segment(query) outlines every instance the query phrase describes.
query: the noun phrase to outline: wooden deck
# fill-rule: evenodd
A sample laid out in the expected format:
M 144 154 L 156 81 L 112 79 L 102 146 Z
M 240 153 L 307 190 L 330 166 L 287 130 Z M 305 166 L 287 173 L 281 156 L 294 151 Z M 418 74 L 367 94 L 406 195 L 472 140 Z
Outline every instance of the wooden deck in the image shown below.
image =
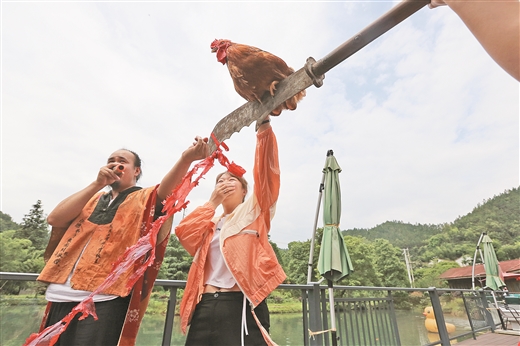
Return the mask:
M 456 345 L 471 346 L 520 346 L 520 335 L 516 335 L 497 333 L 498 332 L 492 333 L 491 332 L 482 335 L 478 335 L 476 340 L 472 339 L 465 340 L 456 344 Z

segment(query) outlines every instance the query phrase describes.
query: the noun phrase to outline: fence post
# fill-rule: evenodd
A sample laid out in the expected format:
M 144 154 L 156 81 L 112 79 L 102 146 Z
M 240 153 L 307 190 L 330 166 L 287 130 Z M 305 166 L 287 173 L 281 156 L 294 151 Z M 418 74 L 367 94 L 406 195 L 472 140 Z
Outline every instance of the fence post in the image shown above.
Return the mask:
M 322 321 L 321 324 L 321 329 L 324 330 L 329 330 L 329 309 L 328 311 L 327 306 L 328 300 L 325 291 L 327 290 L 323 289 L 320 289 L 321 316 Z M 325 346 L 329 346 L 329 332 L 320 335 L 323 335 L 323 345 Z M 334 305 L 329 308 L 334 308 Z M 331 320 L 330 323 L 332 324 Z
M 460 291 L 463 301 L 466 313 L 466 316 L 468 316 L 468 322 L 469 322 L 472 333 L 472 336 L 475 341 L 476 339 L 476 334 L 475 329 L 471 315 L 465 296 L 464 292 Z
M 400 346 L 401 344 L 398 326 L 397 323 L 397 319 L 395 311 L 394 303 L 394 299 L 392 295 L 392 294 L 391 290 L 387 291 L 389 300 L 389 305 L 392 324 L 394 337 L 393 339 L 396 343 L 396 345 Z
M 449 346 L 451 345 L 445 322 L 438 292 L 435 287 L 429 287 L 428 290 L 433 308 L 437 326 L 440 339 L 442 346 Z
M 168 301 L 165 322 L 162 342 L 162 346 L 171 346 L 171 341 L 173 330 L 174 314 L 175 316 L 176 299 L 177 287 L 170 287 L 169 290 L 170 293 Z
M 489 311 L 489 306 L 488 304 L 486 295 L 484 290 L 479 291 L 481 299 L 485 317 L 487 325 L 490 327 L 492 332 L 495 332 L 496 327 L 492 316 L 490 312 Z
M 302 305 L 303 321 L 303 335 L 304 341 L 303 339 L 304 346 L 309 346 L 309 318 L 308 307 L 307 303 L 308 303 L 309 290 L 301 290 Z
M 312 289 L 309 289 L 308 300 L 309 298 L 309 320 L 310 330 L 314 332 L 322 330 L 322 324 L 320 304 L 320 290 L 319 283 L 312 283 Z M 310 345 L 315 346 L 323 346 L 323 335 L 321 334 L 310 337 Z

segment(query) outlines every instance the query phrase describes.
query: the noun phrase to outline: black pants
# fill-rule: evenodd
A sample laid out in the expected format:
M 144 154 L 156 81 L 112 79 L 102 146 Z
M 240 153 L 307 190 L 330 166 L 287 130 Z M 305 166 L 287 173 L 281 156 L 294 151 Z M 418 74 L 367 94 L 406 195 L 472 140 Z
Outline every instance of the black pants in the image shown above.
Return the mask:
M 244 295 L 240 292 L 219 292 L 217 293 L 206 293 L 202 295 L 202 299 L 196 306 L 186 340 L 186 346 L 215 346 L 219 345 L 226 346 L 230 346 L 241 345 L 243 299 Z M 246 317 L 247 327 L 249 335 L 244 335 L 244 344 L 250 346 L 267 345 L 252 314 L 248 301 L 246 304 Z M 269 312 L 265 300 L 256 307 L 254 311 L 264 328 L 268 331 L 270 326 L 269 319 Z
M 61 334 L 59 340 L 55 345 L 60 346 L 108 346 L 117 345 L 125 318 L 130 300 L 130 296 L 123 298 L 118 298 L 108 301 L 95 303 L 95 307 L 98 320 L 89 315 L 86 319 L 79 321 L 81 313 L 77 314 L 70 323 L 65 332 Z M 53 302 L 47 320 L 46 327 L 55 324 L 67 315 L 78 303 L 74 302 L 66 303 L 57 303 Z

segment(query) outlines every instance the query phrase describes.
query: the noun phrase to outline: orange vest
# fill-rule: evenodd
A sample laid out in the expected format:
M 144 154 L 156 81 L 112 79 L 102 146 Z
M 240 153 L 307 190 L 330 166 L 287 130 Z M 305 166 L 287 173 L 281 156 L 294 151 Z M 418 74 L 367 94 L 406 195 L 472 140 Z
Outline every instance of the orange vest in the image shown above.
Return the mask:
M 254 194 L 241 204 L 228 216 L 221 230 L 220 236 L 221 248 L 224 259 L 229 269 L 241 290 L 249 301 L 253 308 L 263 301 L 275 288 L 285 280 L 286 276 L 268 240 L 268 233 L 270 229 L 270 222 L 275 212 L 275 205 L 278 197 L 280 185 L 280 176 L 276 138 L 271 128 L 257 134 L 257 142 L 254 172 Z M 175 232 L 181 243 L 194 258 L 188 276 L 186 287 L 180 308 L 181 328 L 185 334 L 189 322 L 203 290 L 204 270 L 209 244 L 213 236 L 218 218 L 214 218 L 215 211 L 211 205 L 207 203 L 191 212 L 176 228 Z M 268 339 L 265 330 L 261 329 L 267 343 Z
M 49 260 L 38 277 L 39 281 L 58 283 L 64 283 L 77 261 L 76 267 L 71 278 L 71 285 L 73 289 L 89 291 L 94 291 L 107 277 L 111 270 L 113 265 L 127 248 L 135 244 L 144 231 L 141 227 L 147 202 L 154 190 L 153 187 L 131 192 L 118 208 L 111 223 L 105 224 L 96 224 L 88 220 L 103 193 L 101 192 L 91 198 L 77 218 L 73 221 L 64 234 Z M 132 267 L 120 276 L 116 282 L 101 293 L 117 295 L 124 297 L 130 293 L 131 289 L 126 287 L 126 282 L 133 271 Z
M 123 244 L 131 243 L 128 239 L 144 236 L 151 230 L 156 200 L 156 188 L 150 188 L 132 192 L 127 196 L 124 202 L 120 205 L 112 222 L 112 229 L 103 231 L 105 235 L 118 233 L 119 237 L 109 237 L 105 243 L 105 250 L 112 249 L 110 257 L 114 258 L 114 263 L 127 248 Z M 118 344 L 118 346 L 134 346 L 136 340 L 140 324 L 145 313 L 150 298 L 154 283 L 159 271 L 165 253 L 173 218 L 169 217 L 164 221 L 158 234 L 154 261 L 134 285 L 134 288 Z M 81 214 L 65 233 L 65 237 L 54 252 L 50 261 L 38 279 L 50 282 L 55 282 L 52 273 L 57 273 L 62 281 L 65 272 L 69 273 L 73 266 L 69 262 L 74 262 L 80 252 L 76 251 L 80 241 L 74 239 L 79 233 L 88 231 L 92 234 L 91 225 L 87 228 L 84 220 L 90 216 L 102 194 L 98 194 L 89 201 Z M 125 294 L 128 290 L 124 288 L 125 282 L 118 280 L 115 285 L 104 291 Z M 40 329 L 40 333 L 44 330 L 51 304 L 49 301 Z M 48 248 L 51 253 L 56 244 L 51 238 Z M 84 273 L 78 276 L 74 275 L 79 281 L 84 280 Z M 72 247 L 74 251 L 62 251 L 66 244 L 66 248 Z M 125 232 L 114 231 L 116 225 Z M 101 252 L 101 256 L 93 256 L 97 259 L 98 257 L 105 258 L 105 253 Z M 142 266 L 138 261 L 134 264 L 134 268 Z M 108 270 L 112 269 L 112 263 L 108 264 Z M 89 250 L 88 258 L 93 258 Z M 129 236 L 123 238 L 122 233 Z M 100 238 L 92 235 L 95 240 Z M 128 273 L 123 274 L 128 278 Z M 132 267 L 128 270 L 133 272 Z M 132 209 L 132 205 L 137 209 Z

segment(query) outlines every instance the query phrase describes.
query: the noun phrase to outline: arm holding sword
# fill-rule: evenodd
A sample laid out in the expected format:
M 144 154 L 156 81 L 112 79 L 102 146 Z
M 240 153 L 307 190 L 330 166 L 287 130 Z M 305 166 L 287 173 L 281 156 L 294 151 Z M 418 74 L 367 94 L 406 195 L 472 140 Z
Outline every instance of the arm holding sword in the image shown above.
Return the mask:
M 120 149 L 110 155 L 105 165 L 99 169 L 96 179 L 86 187 L 62 201 L 48 216 L 48 221 L 52 228 L 51 238 L 45 252 L 46 263 L 37 280 L 48 283 L 46 298 L 49 304 L 41 329 L 61 324 L 79 303 L 91 300 L 96 310 L 97 318 L 90 316 L 84 320 L 75 315 L 73 328 L 57 330 L 60 344 L 74 344 L 105 345 L 134 344 L 141 319 L 145 312 L 149 296 L 163 257 L 171 227 L 171 217 L 163 222 L 150 244 L 155 246 L 155 260 L 135 282 L 131 276 L 136 268 L 134 264 L 115 275 L 110 269 L 126 251 L 140 242 L 151 223 L 162 215 L 162 201 L 180 182 L 192 162 L 205 158 L 208 154 L 207 140 L 197 136 L 194 143 L 184 151 L 176 163 L 165 176 L 160 185 L 142 189 L 136 184 L 142 174 L 140 157 L 134 152 L 127 149 Z M 111 188 L 108 192 L 99 191 L 107 186 Z
M 229 171 L 218 174 L 214 189 L 207 202 L 197 208 L 184 218 L 176 228 L 175 232 L 180 242 L 189 253 L 194 256 L 180 308 L 181 329 L 185 334 L 190 324 L 185 346 L 218 344 L 227 345 L 273 345 L 269 332 L 270 325 L 268 308 L 266 298 L 286 277 L 269 242 L 268 234 L 271 228 L 271 221 L 274 216 L 280 187 L 280 175 L 277 140 L 268 118 L 258 124 L 257 140 L 253 170 L 254 184 L 254 193 L 246 199 L 248 185 L 244 178 Z M 217 329 L 210 326 L 216 326 L 215 319 L 219 320 Z

